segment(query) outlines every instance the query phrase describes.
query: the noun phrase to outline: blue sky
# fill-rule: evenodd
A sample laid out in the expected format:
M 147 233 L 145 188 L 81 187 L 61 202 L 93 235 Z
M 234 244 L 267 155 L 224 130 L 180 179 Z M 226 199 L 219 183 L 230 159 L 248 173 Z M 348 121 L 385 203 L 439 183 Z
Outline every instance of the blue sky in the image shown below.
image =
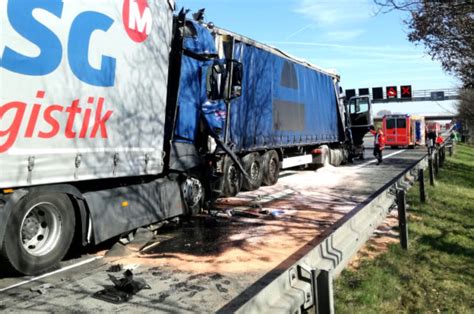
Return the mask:
M 455 78 L 444 73 L 438 61 L 432 61 L 421 46 L 417 47 L 407 40 L 407 27 L 403 24 L 404 13 L 394 12 L 376 15 L 377 9 L 371 0 L 211 0 L 177 0 L 178 8 L 185 7 L 194 11 L 200 8 L 206 8 L 206 20 L 214 22 L 216 26 L 222 27 L 264 43 L 275 46 L 293 55 L 307 60 L 323 68 L 334 69 L 340 74 L 343 89 L 399 85 L 412 85 L 413 90 L 451 88 L 457 87 L 458 83 Z

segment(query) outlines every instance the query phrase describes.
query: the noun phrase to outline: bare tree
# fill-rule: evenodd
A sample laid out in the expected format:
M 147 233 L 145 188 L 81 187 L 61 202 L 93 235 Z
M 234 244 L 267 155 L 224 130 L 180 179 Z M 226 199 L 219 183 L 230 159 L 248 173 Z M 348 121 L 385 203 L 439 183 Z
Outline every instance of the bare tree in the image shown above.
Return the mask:
M 474 122 L 474 89 L 464 89 L 460 91 L 460 99 L 458 105 L 458 113 L 459 117 L 465 120 L 469 121 Z
M 449 73 L 458 77 L 461 81 L 464 88 L 474 88 L 474 82 L 474 0 L 372 0 L 378 5 L 381 12 L 387 12 L 395 10 L 399 10 L 409 12 L 410 16 L 405 21 L 409 29 L 408 40 L 416 44 L 423 44 L 432 58 L 440 61 L 444 70 Z

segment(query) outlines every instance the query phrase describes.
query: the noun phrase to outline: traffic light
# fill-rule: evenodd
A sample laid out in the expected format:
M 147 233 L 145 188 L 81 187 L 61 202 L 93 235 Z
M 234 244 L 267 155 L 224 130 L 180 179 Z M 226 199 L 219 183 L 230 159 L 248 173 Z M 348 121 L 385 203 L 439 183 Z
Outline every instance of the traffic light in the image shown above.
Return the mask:
M 400 86 L 401 96 L 402 99 L 411 99 L 412 97 L 412 89 L 410 85 L 406 85 L 404 86 Z
M 346 89 L 345 92 L 346 99 L 348 100 L 352 97 L 356 95 L 356 93 L 355 89 Z
M 360 96 L 365 95 L 369 95 L 369 89 L 367 88 L 359 88 L 359 93 L 358 95 Z
M 387 88 L 386 86 L 386 91 L 387 99 L 393 99 L 397 98 L 397 87 L 395 86 L 388 86 Z
M 381 87 L 375 87 L 377 88 L 372 88 L 372 93 L 374 101 L 375 100 L 382 100 L 383 98 L 383 88 Z

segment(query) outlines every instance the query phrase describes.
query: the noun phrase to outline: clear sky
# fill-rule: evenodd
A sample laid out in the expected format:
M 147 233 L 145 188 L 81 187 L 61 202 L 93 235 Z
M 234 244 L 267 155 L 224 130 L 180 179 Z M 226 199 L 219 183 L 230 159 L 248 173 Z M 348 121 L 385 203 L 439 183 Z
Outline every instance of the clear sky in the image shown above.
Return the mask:
M 416 46 L 407 40 L 407 28 L 403 21 L 406 13 L 396 12 L 376 14 L 377 8 L 371 0 L 177 0 L 177 8 L 189 8 L 193 12 L 201 8 L 206 8 L 206 21 L 213 21 L 215 25 L 249 37 L 258 41 L 275 46 L 295 56 L 327 69 L 335 69 L 341 76 L 341 84 L 344 89 L 412 85 L 412 90 L 454 88 L 459 85 L 455 78 L 444 73 L 439 62 L 431 60 L 422 46 Z
M 341 81 L 344 88 L 357 88 L 396 85 L 412 85 L 414 89 L 432 89 L 456 87 L 457 81 L 443 72 L 439 63 L 425 54 L 422 46 L 417 47 L 407 40 L 407 27 L 403 24 L 404 13 L 394 12 L 376 15 L 376 7 L 371 0 L 177 0 L 178 8 L 185 7 L 194 11 L 200 8 L 206 8 L 206 20 L 214 22 L 218 26 L 249 37 L 258 41 L 275 46 L 295 56 L 302 58 L 324 68 L 336 69 L 341 76 Z

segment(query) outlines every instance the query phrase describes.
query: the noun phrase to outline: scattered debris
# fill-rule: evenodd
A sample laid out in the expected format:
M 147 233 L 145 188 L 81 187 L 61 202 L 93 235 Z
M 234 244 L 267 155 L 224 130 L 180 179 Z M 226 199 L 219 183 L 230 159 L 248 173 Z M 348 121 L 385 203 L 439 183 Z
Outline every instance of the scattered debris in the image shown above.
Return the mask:
M 260 218 L 261 216 L 261 215 L 258 211 L 254 210 L 233 210 L 233 216 L 249 218 Z
M 114 283 L 114 287 L 107 288 L 97 292 L 92 295 L 94 298 L 116 304 L 126 302 L 131 299 L 134 295 L 143 289 L 151 289 L 151 287 L 146 283 L 144 279 L 140 278 L 134 279 L 134 276 L 131 270 L 126 270 L 123 274 L 123 278 L 119 279 L 114 276 L 109 274 L 109 279 Z
M 127 243 L 127 248 L 135 252 L 139 251 L 146 246 L 152 240 L 154 236 L 153 232 L 147 229 L 143 228 L 138 228 L 140 229 L 137 229 L 132 240 L 128 245 Z
M 105 256 L 108 257 L 119 257 L 128 256 L 134 252 L 127 248 L 128 247 L 119 242 L 117 242 L 106 252 Z
M 116 265 L 112 265 L 105 271 L 110 272 L 119 272 L 123 270 L 123 266 L 120 264 L 114 264 Z
M 284 210 L 274 210 L 270 212 L 270 215 L 273 217 L 277 217 L 282 215 L 286 213 L 285 212 Z
M 217 217 L 225 218 L 229 218 L 233 216 L 233 211 L 230 209 L 228 209 L 224 211 L 217 211 L 213 213 L 210 214 Z
M 236 207 L 232 209 L 227 209 L 224 211 L 220 210 L 216 211 L 211 211 L 210 215 L 217 217 L 225 218 L 229 218 L 235 216 L 235 217 L 254 218 L 260 218 L 264 215 L 269 215 L 273 217 L 277 217 L 285 214 L 285 210 L 275 210 L 263 208 L 261 204 L 257 203 L 253 203 L 246 207 Z
M 154 232 L 144 228 L 139 228 L 133 233 L 129 233 L 126 237 L 122 237 L 106 254 L 107 257 L 119 257 L 128 256 L 134 253 L 138 252 L 148 245 L 148 243 L 152 240 L 154 236 Z
M 254 208 L 259 208 L 261 211 L 263 207 L 262 206 L 259 202 L 258 204 L 255 200 L 255 202 L 249 204 L 249 207 Z
M 47 283 L 46 283 L 36 287 L 34 287 L 30 289 L 32 292 L 37 292 L 42 295 L 46 294 L 50 288 L 51 289 L 54 288 L 54 285 Z

